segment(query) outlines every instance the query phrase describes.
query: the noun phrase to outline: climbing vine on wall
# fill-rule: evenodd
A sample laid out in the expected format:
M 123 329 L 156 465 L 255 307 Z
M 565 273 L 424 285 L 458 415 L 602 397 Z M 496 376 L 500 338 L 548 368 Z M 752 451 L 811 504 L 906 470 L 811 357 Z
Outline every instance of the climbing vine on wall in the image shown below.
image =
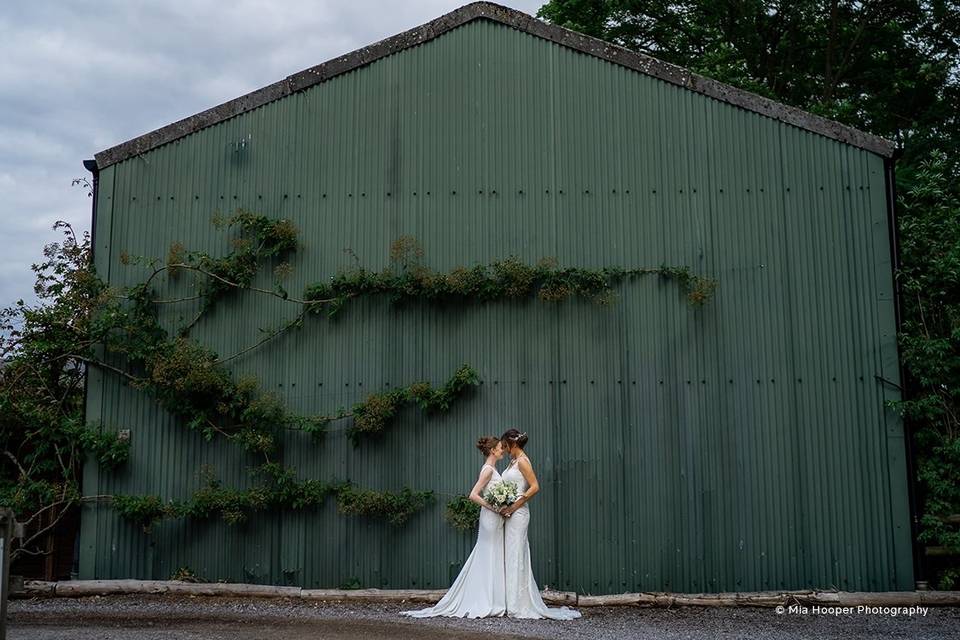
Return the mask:
M 215 216 L 216 226 L 239 229 L 231 253 L 218 259 L 199 251 L 188 252 L 181 243 L 173 243 L 164 263 L 140 256 L 121 255 L 124 264 L 146 264 L 153 269 L 145 282 L 132 288 L 127 298 L 132 305 L 117 304 L 105 314 L 115 323 L 138 326 L 134 349 L 124 349 L 124 344 L 111 346 L 145 371 L 141 377 L 127 376 L 135 387 L 150 394 L 171 413 L 183 419 L 189 428 L 201 431 L 207 440 L 219 435 L 264 458 L 262 466 L 252 468 L 278 481 L 281 477 L 271 456 L 277 453 L 279 429 L 299 429 L 319 440 L 330 421 L 353 418 L 347 434 L 356 447 L 363 438 L 382 433 L 405 403 L 415 403 L 428 413 L 447 410 L 468 387 L 480 383 L 476 370 L 463 364 L 441 388 L 435 388 L 423 381 L 390 392 L 374 393 L 347 411 L 342 408 L 328 415 L 301 416 L 288 411 L 277 394 L 262 392 L 253 378 L 234 379 L 215 352 L 185 337 L 200 317 L 231 290 L 249 289 L 289 300 L 289 293 L 283 288 L 282 279 L 290 270 L 285 258 L 297 248 L 297 231 L 287 220 L 273 221 L 240 208 L 232 217 Z M 400 525 L 432 499 L 432 492 L 416 492 L 406 487 L 398 492 L 365 490 L 343 481 L 316 484 L 313 480 L 298 484 L 285 475 L 282 483 L 261 484 L 245 490 L 227 489 L 212 480 L 186 500 L 162 503 L 158 496 L 124 496 L 113 499 L 119 513 L 146 526 L 161 517 L 207 517 L 217 511 L 227 523 L 243 522 L 250 510 L 318 504 L 332 493 L 342 514 L 375 516 Z M 155 306 L 202 299 L 201 312 L 170 340 L 159 326 Z M 154 298 L 150 284 L 165 270 L 175 280 L 188 270 L 202 275 L 195 295 L 165 300 Z M 284 259 L 274 270 L 274 289 L 268 290 L 251 285 L 263 262 L 270 259 Z M 324 302 L 292 300 L 308 306 Z M 286 324 L 285 329 L 303 325 L 299 322 Z
M 421 381 L 397 389 L 373 393 L 354 405 L 324 414 L 302 416 L 288 410 L 277 394 L 263 391 L 253 377 L 234 377 L 224 364 L 290 330 L 303 327 L 306 315 L 336 316 L 352 300 L 364 296 L 388 295 L 396 305 L 418 301 L 439 305 L 514 300 L 532 296 L 547 303 L 577 296 L 602 305 L 614 302 L 613 285 L 622 280 L 652 273 L 678 281 L 692 305 L 704 304 L 717 282 L 691 274 L 686 267 L 578 269 L 560 267 L 549 257 L 531 266 L 512 256 L 489 264 L 438 272 L 423 265 L 423 251 L 415 239 L 404 235 L 391 245 L 390 264 L 381 271 L 347 268 L 325 282 L 308 285 L 300 297 L 291 294 L 283 284 L 291 269 L 288 257 L 299 248 L 298 231 L 289 220 L 274 220 L 241 208 L 229 216 L 215 215 L 213 224 L 232 231 L 231 251 L 222 257 L 188 249 L 175 241 L 164 258 L 121 255 L 122 264 L 147 266 L 151 271 L 142 283 L 118 290 L 100 280 L 90 262 L 89 242 L 72 244 L 70 260 L 62 260 L 45 279 L 73 283 L 70 295 L 84 300 L 54 301 L 58 314 L 81 313 L 81 320 L 58 317 L 4 345 L 4 355 L 25 366 L 8 368 L 26 377 L 33 346 L 46 341 L 45 366 L 61 367 L 70 362 L 101 368 L 147 394 L 207 440 L 220 437 L 263 459 L 252 471 L 264 480 L 248 489 L 229 489 L 210 478 L 185 501 L 164 500 L 156 495 L 81 496 L 74 472 L 59 494 L 8 483 L 5 490 L 22 512 L 53 502 L 66 506 L 88 499 L 110 499 L 118 513 L 146 527 L 166 517 L 208 518 L 217 515 L 230 524 L 244 521 L 255 510 L 267 508 L 305 508 L 334 496 L 341 514 L 374 516 L 399 525 L 435 498 L 432 493 L 404 488 L 395 492 L 365 489 L 343 480 L 299 480 L 276 460 L 280 430 L 299 430 L 320 441 L 331 421 L 350 420 L 347 435 L 355 446 L 386 431 L 404 404 L 414 404 L 427 413 L 444 412 L 471 387 L 480 383 L 478 373 L 465 363 L 439 388 Z M 224 357 L 189 337 L 190 331 L 217 302 L 239 290 L 272 296 L 298 307 L 296 316 L 236 353 Z M 85 426 L 73 433 L 80 451 L 94 452 L 105 466 L 125 461 L 130 444 Z M 199 300 L 199 310 L 188 323 L 168 331 L 157 318 L 160 307 Z M 154 288 L 165 271 L 172 284 L 193 273 L 193 293 L 179 298 L 157 298 Z M 256 277 L 267 262 L 274 262 L 272 289 L 253 285 Z M 2 379 L 3 402 L 16 402 L 8 375 Z M 66 337 L 52 349 L 48 338 L 52 330 Z M 51 297 L 66 297 L 64 284 L 50 287 Z M 74 424 L 83 422 L 80 404 L 71 407 Z M 454 509 L 468 517 L 472 506 Z M 455 526 L 470 518 L 454 517 Z M 12 318 L 19 311 L 10 309 L 4 312 Z M 4 454 L 20 462 L 9 449 Z M 20 465 L 25 479 L 31 473 Z
M 362 295 L 387 294 L 394 303 L 422 300 L 437 303 L 477 303 L 501 300 L 515 300 L 528 298 L 534 295 L 541 301 L 556 302 L 575 297 L 581 297 L 602 305 L 612 304 L 616 298 L 612 286 L 621 281 L 652 274 L 675 279 L 687 293 L 688 301 L 695 306 L 704 304 L 718 284 L 716 280 L 693 275 L 687 267 L 670 267 L 664 264 L 654 268 L 634 268 L 606 267 L 598 269 L 559 268 L 554 258 L 543 258 L 532 266 L 513 256 L 484 265 L 457 267 L 446 273 L 433 270 L 420 263 L 424 252 L 412 237 L 402 236 L 392 247 L 391 264 L 381 271 L 373 271 L 360 267 L 344 271 L 333 277 L 329 283 L 315 283 L 307 287 L 304 296 L 314 314 L 323 311 L 332 316 L 345 306 L 349 300 Z
M 354 405 L 351 414 L 354 418 L 353 425 L 347 430 L 347 435 L 355 445 L 359 443 L 361 436 L 381 433 L 389 422 L 396 414 L 401 405 L 407 403 L 415 403 L 428 414 L 447 411 L 453 402 L 467 387 L 476 385 L 480 382 L 478 373 L 471 367 L 465 364 L 459 368 L 441 388 L 433 388 L 429 383 L 423 382 L 414 383 L 406 388 L 369 395 L 363 403 Z
M 453 527 L 461 531 L 472 531 L 479 521 L 480 511 L 483 507 L 472 501 L 465 495 L 457 495 L 447 503 L 445 510 L 445 518 Z
M 321 506 L 331 495 L 335 498 L 339 512 L 348 515 L 360 515 L 378 517 L 393 525 L 402 525 L 420 509 L 435 500 L 433 491 L 414 491 L 406 487 L 399 491 L 377 491 L 361 488 L 348 481 L 297 480 L 293 471 L 274 461 L 252 469 L 253 473 L 267 477 L 265 482 L 246 489 L 226 488 L 213 477 L 212 469 L 208 466 L 202 469 L 203 485 L 187 500 L 171 500 L 165 503 L 159 495 L 116 495 L 112 497 L 113 507 L 125 518 L 140 525 L 148 534 L 153 524 L 165 518 L 189 517 L 196 520 L 208 519 L 217 516 L 230 525 L 247 521 L 253 513 L 269 509 L 288 509 L 297 510 Z

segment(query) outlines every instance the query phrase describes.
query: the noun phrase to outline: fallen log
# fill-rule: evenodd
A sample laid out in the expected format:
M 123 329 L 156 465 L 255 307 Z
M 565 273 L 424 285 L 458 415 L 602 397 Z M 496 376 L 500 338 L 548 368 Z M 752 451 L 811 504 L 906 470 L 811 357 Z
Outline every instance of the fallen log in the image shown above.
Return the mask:
M 543 590 L 541 595 L 545 603 L 578 607 L 627 606 L 667 607 L 674 606 L 700 606 L 717 607 L 748 606 L 771 607 L 794 604 L 812 604 L 842 606 L 960 606 L 960 591 L 853 592 L 805 590 L 745 592 L 698 593 L 645 592 L 597 595 L 579 595 L 574 592 Z M 290 597 L 326 601 L 352 601 L 437 603 L 447 590 L 372 589 L 303 589 L 299 587 L 236 583 L 204 583 L 169 580 L 148 580 L 118 579 L 114 580 L 83 580 L 54 582 L 25 580 L 22 590 L 10 593 L 11 597 L 76 597 L 135 593 L 210 596 Z
M 546 590 L 541 591 L 541 596 L 546 604 L 577 606 L 578 596 L 579 595 L 574 592 L 555 591 L 555 590 L 546 589 Z
M 118 579 L 120 580 L 90 580 L 64 581 L 55 583 L 54 596 L 75 597 L 135 593 L 168 593 L 202 595 L 278 597 L 299 597 L 301 589 L 297 587 L 236 583 L 201 583 L 174 581 Z
M 853 592 L 797 590 L 793 591 L 780 591 L 685 594 L 660 592 L 648 592 L 602 595 L 580 595 L 576 604 L 580 607 L 617 606 L 708 606 L 712 607 L 747 606 L 773 607 L 792 604 L 813 604 L 843 606 L 919 606 L 960 606 L 960 591 Z
M 369 589 L 301 589 L 301 597 L 306 599 L 326 601 L 354 600 L 359 601 L 402 601 L 436 603 L 441 599 L 447 590 L 385 590 L 373 588 Z
M 582 607 L 599 606 L 635 605 L 640 603 L 640 598 L 647 594 L 631 593 L 625 593 L 623 594 L 599 595 L 595 596 L 587 595 L 579 595 L 577 604 Z
M 57 583 L 52 581 L 30 580 L 24 580 L 22 592 L 21 590 L 11 590 L 10 595 L 14 597 L 19 596 L 25 596 L 29 597 L 36 596 L 53 596 L 55 588 Z
M 839 592 L 838 604 L 841 606 L 856 606 L 860 605 L 877 606 L 915 606 L 921 604 L 919 592 Z
M 926 606 L 956 606 L 960 605 L 960 592 L 956 591 L 918 591 L 920 598 L 921 605 Z

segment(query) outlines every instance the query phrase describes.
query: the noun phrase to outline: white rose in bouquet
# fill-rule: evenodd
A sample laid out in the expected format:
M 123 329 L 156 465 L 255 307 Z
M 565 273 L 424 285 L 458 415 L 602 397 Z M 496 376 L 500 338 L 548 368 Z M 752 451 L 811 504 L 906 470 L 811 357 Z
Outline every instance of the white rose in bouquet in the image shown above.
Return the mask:
M 508 506 L 517 500 L 519 496 L 518 486 L 515 482 L 501 480 L 489 485 L 482 495 L 485 500 L 494 507 L 497 508 Z

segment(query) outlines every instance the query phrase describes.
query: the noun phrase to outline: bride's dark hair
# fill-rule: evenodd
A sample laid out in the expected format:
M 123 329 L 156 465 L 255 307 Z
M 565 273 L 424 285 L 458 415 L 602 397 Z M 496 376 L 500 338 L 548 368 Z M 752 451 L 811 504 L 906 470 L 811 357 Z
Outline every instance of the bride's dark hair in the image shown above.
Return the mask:
M 501 440 L 493 436 L 484 436 L 479 438 L 476 444 L 477 447 L 486 458 Z
M 514 444 L 522 448 L 527 444 L 528 438 L 526 432 L 521 432 L 515 428 L 511 428 L 504 433 L 501 438 L 505 443 Z

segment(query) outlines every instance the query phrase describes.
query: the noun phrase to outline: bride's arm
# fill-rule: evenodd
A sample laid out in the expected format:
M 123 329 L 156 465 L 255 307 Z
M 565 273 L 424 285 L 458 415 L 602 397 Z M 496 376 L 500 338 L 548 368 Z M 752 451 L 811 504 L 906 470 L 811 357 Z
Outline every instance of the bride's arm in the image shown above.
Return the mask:
M 519 469 L 529 485 L 528 489 L 513 503 L 507 509 L 507 514 L 511 514 L 529 501 L 539 490 L 539 484 L 530 462 L 525 458 L 521 458 L 518 464 Z
M 494 470 L 488 466 L 484 466 L 481 472 L 477 482 L 474 486 L 469 495 L 469 499 L 479 505 L 497 513 L 500 513 L 479 494 L 481 490 L 488 483 Z

